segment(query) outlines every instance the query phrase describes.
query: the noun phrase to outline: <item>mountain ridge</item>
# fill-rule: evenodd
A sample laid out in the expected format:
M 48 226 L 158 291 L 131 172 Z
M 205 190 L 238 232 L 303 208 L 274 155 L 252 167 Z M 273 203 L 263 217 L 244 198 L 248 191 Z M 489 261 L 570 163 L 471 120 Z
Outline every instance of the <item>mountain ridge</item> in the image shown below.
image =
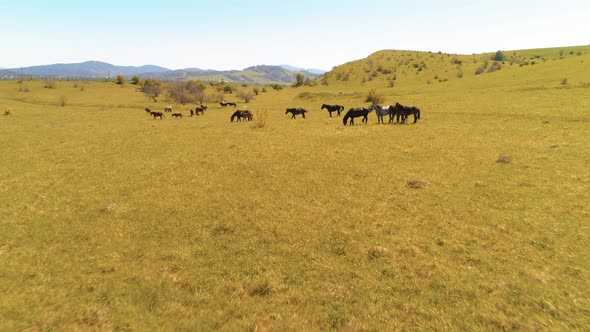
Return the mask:
M 312 79 L 317 78 L 319 74 L 303 70 L 292 70 L 279 66 L 260 65 L 248 67 L 241 70 L 225 70 L 203 69 L 195 67 L 174 70 L 156 65 L 128 66 L 119 66 L 104 62 L 93 60 L 77 63 L 60 63 L 45 65 L 40 65 L 18 68 L 7 68 L 0 70 L 0 79 L 9 79 L 20 76 L 30 76 L 64 78 L 83 78 L 96 79 L 113 78 L 119 75 L 129 78 L 136 75 L 145 78 L 150 78 L 166 80 L 178 80 L 193 79 L 215 81 L 223 81 L 252 84 L 290 83 L 295 80 L 297 74 L 301 73 Z M 301 69 L 297 67 L 289 66 L 290 68 Z

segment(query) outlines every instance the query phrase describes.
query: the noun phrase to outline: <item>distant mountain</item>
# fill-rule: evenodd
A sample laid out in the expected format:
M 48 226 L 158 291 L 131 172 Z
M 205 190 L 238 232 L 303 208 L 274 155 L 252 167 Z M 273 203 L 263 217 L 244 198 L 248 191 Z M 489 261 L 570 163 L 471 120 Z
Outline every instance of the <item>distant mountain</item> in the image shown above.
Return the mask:
M 0 70 L 0 79 L 12 79 L 21 75 L 28 76 L 65 78 L 113 78 L 120 75 L 130 78 L 135 75 L 145 78 L 153 78 L 163 80 L 183 80 L 222 81 L 242 84 L 263 85 L 274 83 L 287 84 L 292 83 L 296 78 L 297 74 L 302 73 L 310 79 L 314 79 L 321 75 L 308 71 L 287 69 L 281 66 L 272 66 L 262 65 L 249 67 L 242 70 L 219 71 L 210 69 L 190 68 L 174 70 L 152 65 L 146 65 L 138 67 L 128 66 L 116 66 L 108 63 L 96 61 L 88 61 L 83 63 L 56 64 L 18 68 Z
M 43 76 L 66 77 L 82 77 L 95 78 L 114 77 L 118 75 L 129 76 L 137 75 L 148 72 L 161 72 L 170 71 L 170 69 L 152 65 L 146 65 L 138 67 L 128 66 L 116 66 L 108 63 L 96 61 L 89 61 L 80 63 L 60 64 L 45 65 L 28 67 L 18 68 L 9 69 L 11 72 L 22 73 L 27 76 Z
M 147 73 L 139 76 L 167 80 L 176 80 L 189 79 L 205 81 L 221 81 L 245 84 L 260 85 L 264 85 L 273 83 L 288 84 L 294 82 L 299 71 L 292 71 L 279 66 L 258 65 L 246 68 L 242 70 L 230 70 L 226 71 L 206 70 L 195 68 L 176 70 L 166 72 L 154 73 Z M 319 75 L 308 72 L 303 72 L 305 76 L 315 80 Z
M 305 68 L 301 68 L 288 65 L 284 64 L 283 64 L 279 66 L 281 67 L 291 71 L 297 71 L 308 72 L 317 75 L 321 75 L 328 71 L 320 69 Z

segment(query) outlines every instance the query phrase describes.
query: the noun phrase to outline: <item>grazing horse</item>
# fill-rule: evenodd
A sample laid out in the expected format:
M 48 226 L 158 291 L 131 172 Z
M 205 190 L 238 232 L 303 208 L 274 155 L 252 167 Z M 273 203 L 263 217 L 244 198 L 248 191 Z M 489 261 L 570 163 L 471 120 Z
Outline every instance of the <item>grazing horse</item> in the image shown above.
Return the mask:
M 305 113 L 308 111 L 302 108 L 287 108 L 285 114 L 291 113 L 292 115 L 291 119 L 295 119 L 295 116 L 299 114 L 301 114 L 304 119 L 305 117 Z
M 165 106 L 164 108 L 164 112 L 172 112 L 172 107 L 170 106 Z
M 340 116 L 341 112 L 344 110 L 344 106 L 340 105 L 334 105 L 322 104 L 321 109 L 321 110 L 326 109 L 329 113 L 330 117 L 332 117 L 332 112 L 337 112 L 337 116 Z
M 237 118 L 237 122 L 240 122 L 243 117 L 244 119 L 244 121 L 251 121 L 253 116 L 252 112 L 251 112 L 248 110 L 241 110 L 243 111 L 238 110 L 233 113 L 230 118 L 231 122 L 233 122 L 235 118 Z
M 152 112 L 151 109 L 146 107 L 145 110 L 145 112 L 150 113 Z
M 155 120 L 158 116 L 161 119 L 163 119 L 164 115 L 162 112 L 151 112 L 150 114 Z
M 363 116 L 362 122 L 366 124 L 368 120 L 368 115 L 372 110 L 373 109 L 368 109 L 364 107 L 359 107 L 361 108 L 351 108 L 345 115 L 343 119 L 343 124 L 347 126 L 347 121 L 350 117 L 350 125 L 354 125 L 354 118 Z
M 198 116 L 200 112 L 203 116 L 204 114 L 205 108 L 200 107 L 196 107 L 195 110 L 195 115 L 197 115 Z
M 393 115 L 391 110 L 390 109 L 391 105 L 385 106 L 383 107 L 377 104 L 373 103 L 369 108 L 375 110 L 378 119 L 378 123 L 380 123 L 384 124 L 383 119 L 384 116 L 387 115 L 389 116 L 389 122 L 390 124 L 393 120 Z
M 181 113 L 173 113 L 172 116 L 174 118 L 180 118 L 180 120 L 183 116 Z
M 220 102 L 220 104 L 222 108 L 228 106 L 232 107 L 236 107 L 237 105 L 236 103 L 232 102 L 222 102 L 224 101 Z
M 397 116 L 397 120 L 399 123 L 399 118 L 401 115 L 402 119 L 402 123 L 406 123 L 406 120 L 409 115 L 413 115 L 414 117 L 414 122 L 412 123 L 416 123 L 420 118 L 420 111 L 421 110 L 416 107 L 414 107 L 404 106 L 398 103 L 397 102 L 395 106 L 390 106 L 390 111 L 392 112 L 392 116 L 395 115 Z
M 253 117 L 253 113 L 251 111 L 247 110 L 240 111 L 241 113 L 241 117 L 244 118 L 245 121 L 252 121 Z

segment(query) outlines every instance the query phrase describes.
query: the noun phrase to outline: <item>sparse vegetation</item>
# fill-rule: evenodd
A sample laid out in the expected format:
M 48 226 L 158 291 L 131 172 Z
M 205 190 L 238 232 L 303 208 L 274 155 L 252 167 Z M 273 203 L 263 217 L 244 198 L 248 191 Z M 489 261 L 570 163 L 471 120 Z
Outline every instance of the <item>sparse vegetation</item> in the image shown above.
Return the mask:
M 365 102 L 369 102 L 377 104 L 382 104 L 384 100 L 384 95 L 381 91 L 380 93 L 376 88 L 371 88 L 369 91 L 365 100 Z
M 155 120 L 143 110 L 147 107 L 161 111 L 166 104 L 185 114 L 192 105 L 156 103 L 135 85 L 116 86 L 113 82 L 85 81 L 86 93 L 71 88 L 71 82 L 57 81 L 57 89 L 45 89 L 43 80 L 26 81 L 30 93 L 20 93 L 16 81 L 0 81 L 0 106 L 16 114 L 0 118 L 2 145 L 0 176 L 0 330 L 229 330 L 438 330 L 481 331 L 494 330 L 576 331 L 588 326 L 588 241 L 587 230 L 590 145 L 586 99 L 590 100 L 588 46 L 562 49 L 584 54 L 553 61 L 560 49 L 505 51 L 519 61 L 536 61 L 536 66 L 506 66 L 492 74 L 475 75 L 475 69 L 494 53 L 467 56 L 385 50 L 371 55 L 373 67 L 396 68 L 395 89 L 386 88 L 392 75 L 380 75 L 360 86 L 368 63 L 363 59 L 334 68 L 350 78 L 347 82 L 328 74 L 328 85 L 268 88 L 246 106 L 255 111 L 253 122 L 229 122 L 231 110 L 211 103 L 205 114 L 192 118 Z M 373 111 L 365 124 L 342 126 L 342 116 L 330 118 L 321 103 L 341 104 L 348 108 L 366 106 L 367 91 L 380 92 L 387 102 L 420 107 L 421 119 L 415 124 L 379 124 Z M 302 107 L 309 110 L 305 121 L 288 119 L 284 107 Z M 208 83 L 206 101 L 237 96 L 224 94 Z M 259 112 L 267 114 L 267 127 L 256 129 Z M 423 61 L 427 65 L 417 76 L 412 64 Z M 61 94 L 68 99 L 67 107 L 59 107 L 56 102 Z M 460 80 L 453 58 L 462 60 Z M 506 155 L 512 162 L 495 162 Z M 567 89 L 560 84 L 567 77 Z

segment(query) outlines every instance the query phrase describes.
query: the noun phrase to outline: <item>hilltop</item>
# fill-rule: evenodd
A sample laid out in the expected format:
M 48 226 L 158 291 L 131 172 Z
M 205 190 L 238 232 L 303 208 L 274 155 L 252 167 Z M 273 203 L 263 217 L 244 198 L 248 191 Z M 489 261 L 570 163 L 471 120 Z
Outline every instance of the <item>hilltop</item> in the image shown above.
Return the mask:
M 463 81 L 476 82 L 491 81 L 501 85 L 502 80 L 509 79 L 508 72 L 527 80 L 533 79 L 537 77 L 542 80 L 550 78 L 554 80 L 574 77 L 584 79 L 579 66 L 587 66 L 583 61 L 590 53 L 590 46 L 575 46 L 569 47 L 501 51 L 503 60 L 493 60 L 497 52 L 467 55 L 401 50 L 381 50 L 370 55 L 366 58 L 349 62 L 339 66 L 335 67 L 317 80 L 318 84 L 342 86 L 358 86 L 400 88 L 424 88 L 428 85 L 433 86 Z M 493 76 L 498 73 L 505 73 L 498 76 Z

